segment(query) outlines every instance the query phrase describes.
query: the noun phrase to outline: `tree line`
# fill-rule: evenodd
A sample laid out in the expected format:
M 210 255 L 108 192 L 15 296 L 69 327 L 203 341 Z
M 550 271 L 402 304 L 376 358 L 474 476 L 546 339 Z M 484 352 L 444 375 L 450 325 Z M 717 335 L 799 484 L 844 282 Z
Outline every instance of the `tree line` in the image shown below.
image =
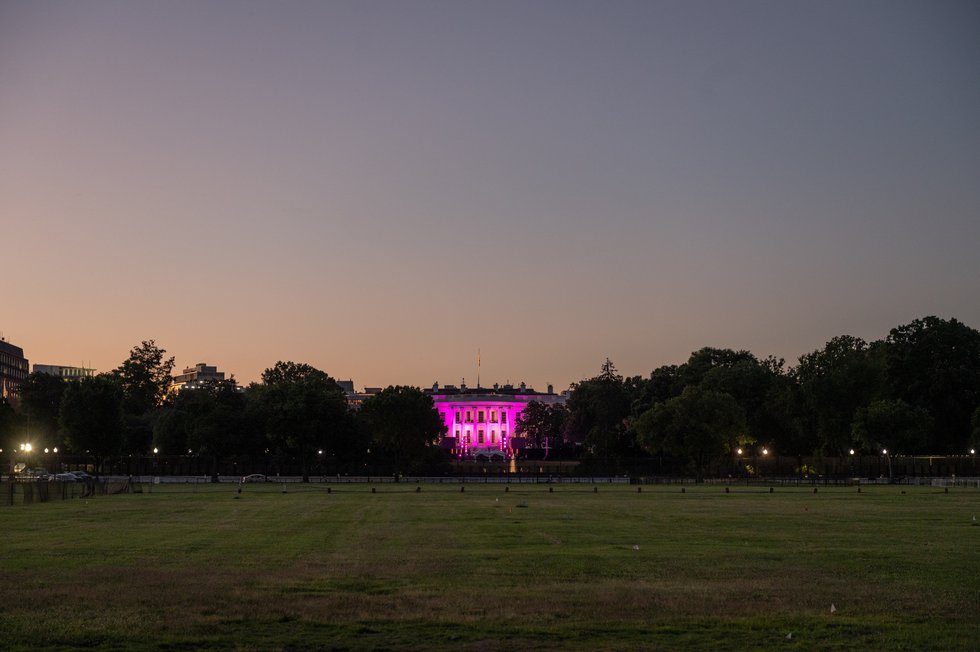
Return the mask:
M 980 443 L 980 332 L 954 319 L 926 317 L 892 329 L 886 338 L 869 343 L 852 336 L 837 336 L 790 367 L 775 357 L 760 358 L 745 350 L 701 348 L 682 364 L 661 366 L 647 376 L 622 377 L 608 358 L 597 375 L 574 384 L 566 406 L 530 402 L 514 427 L 531 457 L 574 458 L 607 470 L 622 460 L 664 456 L 685 461 L 690 471 L 701 476 L 708 463 L 743 448 L 796 456 L 844 456 L 852 451 L 898 454 L 963 454 Z M 0 447 L 12 451 L 24 434 L 66 451 L 89 454 L 98 461 L 121 454 L 144 454 L 154 449 L 169 455 L 188 453 L 210 459 L 216 474 L 219 461 L 230 456 L 282 456 L 299 461 L 305 478 L 316 460 L 329 459 L 333 468 L 353 472 L 367 465 L 393 473 L 441 472 L 448 461 L 439 444 L 445 429 L 430 397 L 416 387 L 392 386 L 365 400 L 358 410 L 350 410 L 342 387 L 325 372 L 303 363 L 279 362 L 262 373 L 261 381 L 242 389 L 232 381 L 207 381 L 194 389 L 170 392 L 174 359 L 151 340 L 142 342 L 116 370 L 73 382 L 45 374 L 32 373 L 20 389 L 18 410 L 0 401 Z
M 604 460 L 664 455 L 687 460 L 692 471 L 700 476 L 708 462 L 747 447 L 792 456 L 843 456 L 851 453 L 924 454 L 966 454 L 980 443 L 980 332 L 954 319 L 926 317 L 892 329 L 886 338 L 869 343 L 854 336 L 835 336 L 820 349 L 802 356 L 796 365 L 789 368 L 781 358 L 760 358 L 745 350 L 703 348 L 694 352 L 684 364 L 658 367 L 648 377 L 622 377 L 608 359 L 597 376 L 577 383 L 566 406 L 531 405 L 525 412 L 524 428 L 531 442 L 551 441 L 556 450 L 571 443 L 581 446 L 585 459 Z
M 439 464 L 441 457 L 437 446 L 444 428 L 430 397 L 415 387 L 392 386 L 367 399 L 357 411 L 350 410 L 342 387 L 325 372 L 305 363 L 280 362 L 262 372 L 261 381 L 242 388 L 233 381 L 205 381 L 191 389 L 170 392 L 174 359 L 150 339 L 133 348 L 121 367 L 93 377 L 70 381 L 42 373 L 32 373 L 19 391 L 19 413 L 8 404 L 0 407 L 0 435 L 12 451 L 24 435 L 65 452 L 90 454 L 98 468 L 110 456 L 156 452 L 168 455 L 192 454 L 210 460 L 214 476 L 221 460 L 229 456 L 244 457 L 271 456 L 299 461 L 305 481 L 314 461 L 330 459 L 333 468 L 354 471 L 366 464 L 392 472 L 409 472 Z

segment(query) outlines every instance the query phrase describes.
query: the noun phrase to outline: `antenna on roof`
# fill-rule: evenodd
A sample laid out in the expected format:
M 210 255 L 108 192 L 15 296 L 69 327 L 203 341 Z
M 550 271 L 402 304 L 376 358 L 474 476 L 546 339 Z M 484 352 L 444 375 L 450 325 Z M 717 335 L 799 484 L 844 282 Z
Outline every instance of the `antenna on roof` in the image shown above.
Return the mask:
M 480 350 L 478 347 L 478 355 L 477 359 L 478 365 L 478 374 L 477 387 L 479 390 L 480 386 L 480 371 L 481 361 Z

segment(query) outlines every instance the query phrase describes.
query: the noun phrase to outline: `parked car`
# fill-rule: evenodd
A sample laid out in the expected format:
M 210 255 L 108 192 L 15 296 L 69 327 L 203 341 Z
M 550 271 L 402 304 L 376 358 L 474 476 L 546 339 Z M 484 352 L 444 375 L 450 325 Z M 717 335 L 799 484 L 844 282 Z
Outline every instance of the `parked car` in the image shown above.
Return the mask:
M 24 468 L 18 475 L 18 479 L 29 480 L 49 480 L 52 476 L 46 469 L 39 467 L 37 468 Z
M 82 470 L 77 470 L 79 471 L 75 471 L 69 472 L 79 481 L 86 481 L 93 478 L 88 473 Z
M 69 472 L 70 473 L 60 473 L 55 475 L 54 478 L 56 481 L 65 482 L 78 482 L 79 478 L 74 474 Z
M 260 474 L 252 474 L 242 477 L 241 483 L 267 482 L 268 480 L 267 476 Z

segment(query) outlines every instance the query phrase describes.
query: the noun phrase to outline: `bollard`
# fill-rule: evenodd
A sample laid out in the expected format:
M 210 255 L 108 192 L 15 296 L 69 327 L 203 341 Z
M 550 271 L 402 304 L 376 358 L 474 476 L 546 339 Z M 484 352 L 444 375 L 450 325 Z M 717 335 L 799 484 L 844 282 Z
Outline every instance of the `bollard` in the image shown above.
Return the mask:
M 594 493 L 598 493 L 598 487 L 594 487 Z
M 331 494 L 332 490 L 331 491 L 331 487 L 328 487 L 327 489 L 327 493 L 330 494 Z
M 861 493 L 861 488 L 860 485 L 857 489 L 857 493 Z
M 948 487 L 944 487 L 944 493 L 947 494 L 948 494 Z
M 509 492 L 509 486 L 505 486 L 505 493 Z
M 681 488 L 681 494 L 686 493 L 686 488 L 684 487 Z
M 549 493 L 553 493 L 553 487 L 549 487 Z
M 730 488 L 726 486 L 725 488 L 725 492 L 726 494 L 730 493 Z
M 463 493 L 465 492 L 465 486 L 461 486 L 460 488 L 460 492 Z
M 421 486 L 417 486 L 415 491 L 416 493 L 420 493 L 421 491 Z
M 813 489 L 813 493 L 816 494 L 818 492 L 817 487 L 814 487 Z
M 376 493 L 376 488 L 374 487 L 372 487 L 371 490 L 372 493 Z
M 769 488 L 769 492 L 771 495 L 774 491 L 774 488 L 772 487 Z
M 637 487 L 637 493 L 641 493 L 642 491 L 642 487 Z

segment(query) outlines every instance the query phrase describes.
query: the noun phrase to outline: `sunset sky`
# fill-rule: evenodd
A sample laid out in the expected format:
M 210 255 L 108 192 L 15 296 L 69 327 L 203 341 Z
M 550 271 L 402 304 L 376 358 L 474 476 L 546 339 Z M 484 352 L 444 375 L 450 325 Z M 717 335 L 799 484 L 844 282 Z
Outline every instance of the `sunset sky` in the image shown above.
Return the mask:
M 700 346 L 743 348 L 793 361 L 841 333 L 875 340 L 917 317 L 936 315 L 980 327 L 980 13 L 977 1 L 500 1 L 280 2 L 208 1 L 0 2 L 0 332 L 33 362 L 115 368 L 142 339 L 155 339 L 183 367 L 206 361 L 248 383 L 279 359 L 309 363 L 357 385 L 475 383 L 477 349 L 482 350 L 482 384 L 525 381 L 541 390 L 595 375 L 606 356 L 629 376 L 683 361 Z

